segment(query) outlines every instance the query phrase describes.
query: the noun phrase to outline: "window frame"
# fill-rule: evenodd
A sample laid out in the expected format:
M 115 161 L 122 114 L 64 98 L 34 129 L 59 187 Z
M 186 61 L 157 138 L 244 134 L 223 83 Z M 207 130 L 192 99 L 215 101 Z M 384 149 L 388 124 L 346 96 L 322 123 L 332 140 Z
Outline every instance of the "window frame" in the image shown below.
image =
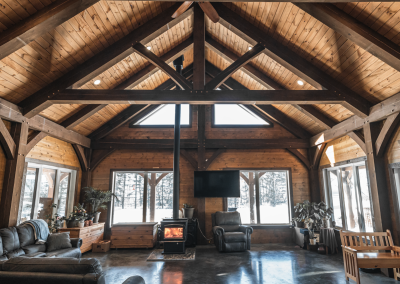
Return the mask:
M 161 109 L 159 108 L 157 108 L 157 109 L 151 112 L 144 117 L 138 120 L 135 120 L 135 119 L 129 123 L 129 128 L 174 128 L 174 126 L 173 124 L 169 125 L 135 125 L 140 121 L 142 121 L 152 115 L 159 110 Z M 189 104 L 189 124 L 187 125 L 182 125 L 179 127 L 184 128 L 192 128 L 193 107 L 194 106 Z M 168 105 L 166 104 L 162 104 L 162 106 L 164 105 Z
M 18 213 L 17 224 L 21 224 L 21 217 L 23 202 L 24 195 L 25 191 L 26 177 L 28 168 L 36 168 L 36 175 L 34 188 L 33 193 L 32 202 L 32 206 L 30 215 L 31 221 L 34 217 L 35 212 L 37 212 L 39 204 L 39 197 L 38 192 L 41 183 L 42 173 L 43 168 L 51 169 L 56 171 L 55 175 L 54 192 L 53 204 L 58 204 L 58 199 L 59 187 L 61 172 L 66 172 L 70 173 L 69 182 L 66 201 L 66 216 L 68 216 L 73 210 L 75 199 L 75 194 L 78 187 L 78 174 L 79 168 L 56 163 L 49 162 L 30 158 L 26 158 L 23 175 Z M 57 208 L 53 208 L 52 213 L 53 217 L 57 212 Z
M 137 174 L 143 173 L 144 175 L 143 203 L 142 223 L 146 223 L 152 222 L 154 221 L 147 221 L 147 210 L 148 188 L 149 185 L 148 180 L 149 174 L 154 173 L 173 173 L 173 169 L 167 168 L 162 168 L 158 169 L 155 168 L 151 169 L 110 169 L 110 179 L 109 190 L 114 193 L 115 193 L 116 174 L 119 173 L 139 173 Z M 115 201 L 113 197 L 112 200 L 108 204 L 107 216 L 106 225 L 107 229 L 110 229 L 114 224 L 114 205 Z M 149 216 L 151 216 L 151 207 Z
M 396 162 L 388 165 L 388 168 L 390 180 L 390 184 L 392 196 L 394 211 L 394 213 L 396 224 L 400 224 L 400 163 Z M 398 226 L 397 225 L 397 231 L 399 235 L 400 233 L 400 227 Z
M 275 227 L 279 228 L 286 227 L 291 227 L 291 220 L 294 216 L 293 195 L 292 172 L 292 168 L 288 167 L 281 167 L 277 168 L 244 168 L 246 169 L 238 168 L 227 168 L 223 170 L 238 170 L 241 172 L 255 172 L 255 200 L 256 210 L 255 214 L 257 223 L 255 224 L 251 224 L 244 223 L 244 225 L 250 226 L 254 228 L 259 228 L 268 227 L 270 228 Z M 278 171 L 286 171 L 288 200 L 288 204 L 289 222 L 280 224 L 262 223 L 260 221 L 260 201 L 259 172 L 276 172 Z M 224 211 L 228 211 L 228 198 L 224 198 L 223 205 Z
M 366 232 L 365 221 L 364 216 L 364 212 L 359 174 L 359 166 L 365 166 L 367 173 L 367 182 L 369 193 L 369 200 L 371 208 L 371 214 L 373 229 L 375 231 L 374 215 L 372 198 L 370 182 L 368 172 L 368 166 L 366 162 L 366 158 L 364 157 L 360 159 L 355 159 L 333 164 L 333 166 L 327 166 L 322 168 L 323 180 L 324 185 L 325 201 L 329 206 L 333 208 L 333 204 L 332 191 L 331 184 L 329 180 L 329 171 L 338 171 L 338 185 L 340 205 L 341 212 L 343 221 L 342 226 L 338 226 L 338 224 L 335 224 L 335 228 L 344 230 L 348 230 L 347 215 L 344 204 L 345 204 L 342 175 L 342 168 L 351 167 L 354 175 L 353 184 L 356 194 L 357 210 L 358 220 L 360 220 L 359 225 L 359 232 Z M 334 211 L 332 215 L 335 222 Z
M 236 125 L 238 124 L 230 125 L 215 124 L 215 105 L 214 103 L 211 107 L 211 127 L 214 128 L 270 128 L 274 127 L 274 126 L 273 122 L 269 120 L 264 117 L 258 116 L 258 114 L 253 112 L 256 115 L 261 119 L 268 123 L 270 125 L 262 125 L 246 124 L 242 124 Z M 239 105 L 241 104 L 236 104 Z

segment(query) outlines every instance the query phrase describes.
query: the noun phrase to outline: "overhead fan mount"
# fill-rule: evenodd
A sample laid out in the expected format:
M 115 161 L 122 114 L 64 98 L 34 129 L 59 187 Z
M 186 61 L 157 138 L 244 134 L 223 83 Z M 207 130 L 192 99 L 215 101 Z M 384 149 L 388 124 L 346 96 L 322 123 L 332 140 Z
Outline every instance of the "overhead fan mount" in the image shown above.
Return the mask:
M 210 2 L 197 2 L 203 11 L 210 19 L 212 21 L 216 23 L 218 22 L 220 18 L 217 12 L 214 8 Z M 172 16 L 172 18 L 176 18 L 182 14 L 191 6 L 194 1 L 185 1 L 175 12 Z

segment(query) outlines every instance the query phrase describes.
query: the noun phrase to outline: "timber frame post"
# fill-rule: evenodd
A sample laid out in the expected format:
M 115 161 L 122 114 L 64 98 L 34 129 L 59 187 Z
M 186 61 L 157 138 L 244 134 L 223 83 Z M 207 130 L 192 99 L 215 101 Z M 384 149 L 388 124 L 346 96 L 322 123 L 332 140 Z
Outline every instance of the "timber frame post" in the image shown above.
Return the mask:
M 311 199 L 312 202 L 321 202 L 321 191 L 320 187 L 319 168 L 320 162 L 322 155 L 324 152 L 326 147 L 326 143 L 323 144 L 309 149 L 310 166 L 309 171 L 309 183 Z
M 23 120 L 22 123 L 12 123 L 10 134 L 15 144 L 15 150 L 13 158 L 8 158 L 6 162 L 3 185 L 1 202 L 0 205 L 0 216 L 3 216 L 0 220 L 0 227 L 3 228 L 17 225 L 18 219 L 23 174 L 25 165 L 26 151 L 25 149 L 27 145 L 28 137 L 28 124 L 26 120 Z

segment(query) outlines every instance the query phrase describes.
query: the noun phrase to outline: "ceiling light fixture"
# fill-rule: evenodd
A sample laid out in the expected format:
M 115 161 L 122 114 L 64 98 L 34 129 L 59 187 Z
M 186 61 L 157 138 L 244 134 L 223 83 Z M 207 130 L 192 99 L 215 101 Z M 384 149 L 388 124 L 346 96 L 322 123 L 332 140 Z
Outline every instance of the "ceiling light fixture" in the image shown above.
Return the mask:
M 249 45 L 248 50 L 252 50 L 252 47 L 250 46 Z
M 151 46 L 147 46 L 147 49 L 150 50 L 151 50 Z
M 297 84 L 301 86 L 304 85 L 304 82 L 300 80 L 299 81 L 298 79 Z
M 94 83 L 94 85 L 98 85 L 102 82 L 99 80 L 95 80 Z

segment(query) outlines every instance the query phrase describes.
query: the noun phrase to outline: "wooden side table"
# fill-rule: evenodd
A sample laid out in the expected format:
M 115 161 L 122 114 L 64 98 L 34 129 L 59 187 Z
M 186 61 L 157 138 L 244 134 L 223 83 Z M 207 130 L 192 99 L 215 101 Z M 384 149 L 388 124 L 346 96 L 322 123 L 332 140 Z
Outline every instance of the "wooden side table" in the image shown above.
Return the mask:
M 92 244 L 100 241 L 103 240 L 104 234 L 104 227 L 105 223 L 98 223 L 91 226 L 81 228 L 77 227 L 73 228 L 63 228 L 59 229 L 59 232 L 70 232 L 70 238 L 81 238 L 82 240 L 81 252 L 83 253 L 92 250 Z

